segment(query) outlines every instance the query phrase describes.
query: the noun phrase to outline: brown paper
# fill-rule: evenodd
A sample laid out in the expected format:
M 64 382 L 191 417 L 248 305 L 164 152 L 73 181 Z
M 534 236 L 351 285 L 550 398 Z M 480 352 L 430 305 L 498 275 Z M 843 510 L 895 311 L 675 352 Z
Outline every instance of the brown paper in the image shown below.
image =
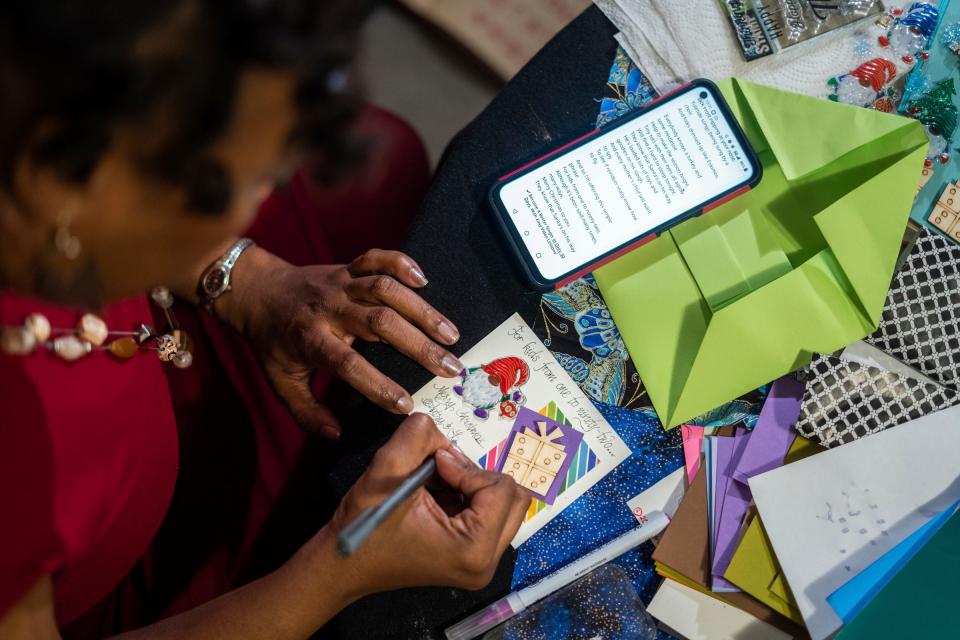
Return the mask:
M 654 552 L 653 559 L 681 574 L 704 589 L 708 594 L 736 607 L 790 634 L 795 638 L 810 638 L 805 630 L 747 594 L 742 592 L 722 593 L 711 592 L 708 586 L 710 577 L 707 502 L 707 479 L 702 458 L 700 468 Z

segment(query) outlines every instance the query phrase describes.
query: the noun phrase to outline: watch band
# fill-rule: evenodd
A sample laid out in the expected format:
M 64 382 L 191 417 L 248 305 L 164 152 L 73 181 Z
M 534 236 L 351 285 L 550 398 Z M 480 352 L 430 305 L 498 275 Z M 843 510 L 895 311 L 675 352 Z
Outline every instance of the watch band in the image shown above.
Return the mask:
M 239 258 L 245 250 L 254 245 L 253 241 L 247 238 L 242 238 L 233 244 L 226 253 L 209 267 L 201 277 L 198 289 L 201 301 L 205 308 L 210 311 L 215 300 L 225 293 L 231 290 L 231 281 L 232 271 Z

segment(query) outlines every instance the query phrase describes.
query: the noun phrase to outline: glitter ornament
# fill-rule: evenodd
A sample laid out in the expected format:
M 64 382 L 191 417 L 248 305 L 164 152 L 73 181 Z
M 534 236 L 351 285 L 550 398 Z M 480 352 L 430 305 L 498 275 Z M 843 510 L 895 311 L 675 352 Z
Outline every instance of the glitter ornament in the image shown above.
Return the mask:
M 926 48 L 935 29 L 939 14 L 937 8 L 927 2 L 915 2 L 903 15 L 897 18 L 887 34 L 880 37 L 880 44 L 885 47 L 889 47 L 892 53 L 908 64 L 912 64 L 917 56 Z
M 838 77 L 828 82 L 833 88 L 833 93 L 829 98 L 842 103 L 865 107 L 874 102 L 885 85 L 896 77 L 896 67 L 891 61 L 878 57 L 863 63 L 849 73 Z
M 945 27 L 941 34 L 941 42 L 945 47 L 955 54 L 960 55 L 960 22 L 955 22 Z
M 949 158 L 948 144 L 956 129 L 958 121 L 958 110 L 954 104 L 955 88 L 954 82 L 952 78 L 937 83 L 933 89 L 909 103 L 906 108 L 906 113 L 924 124 L 930 143 L 927 158 L 940 160 L 945 154 Z

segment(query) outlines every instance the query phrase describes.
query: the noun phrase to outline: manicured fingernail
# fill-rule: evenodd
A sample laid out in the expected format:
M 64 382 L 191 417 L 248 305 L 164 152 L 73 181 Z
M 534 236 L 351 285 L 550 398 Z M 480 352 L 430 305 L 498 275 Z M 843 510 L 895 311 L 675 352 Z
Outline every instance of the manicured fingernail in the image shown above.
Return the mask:
M 456 461 L 455 456 L 449 451 L 445 449 L 438 449 L 437 454 L 447 459 L 452 461 Z
M 397 400 L 395 404 L 397 410 L 404 414 L 408 414 L 413 410 L 414 406 L 412 399 L 408 396 L 403 396 Z
M 458 375 L 464 368 L 463 364 L 455 357 L 450 354 L 446 354 L 442 360 L 442 366 L 444 370 L 452 376 Z
M 420 286 L 424 286 L 428 284 L 428 281 L 423 272 L 417 267 L 410 267 L 410 274 L 414 281 Z
M 335 440 L 340 439 L 341 434 L 340 430 L 334 426 L 326 425 L 321 428 L 322 435 L 330 439 Z
M 438 327 L 438 332 L 443 340 L 448 344 L 453 344 L 460 338 L 460 334 L 454 326 L 448 322 L 442 321 Z

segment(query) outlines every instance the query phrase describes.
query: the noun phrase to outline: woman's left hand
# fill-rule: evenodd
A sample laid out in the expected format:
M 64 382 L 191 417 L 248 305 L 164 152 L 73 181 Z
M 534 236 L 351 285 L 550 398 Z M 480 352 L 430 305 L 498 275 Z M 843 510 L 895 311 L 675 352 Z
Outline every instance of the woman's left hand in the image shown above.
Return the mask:
M 347 265 L 294 266 L 255 246 L 247 250 L 233 272 L 233 290 L 216 302 L 216 312 L 249 338 L 273 387 L 302 427 L 334 439 L 340 436 L 340 427 L 332 412 L 317 401 L 310 387 L 317 367 L 327 367 L 377 405 L 393 413 L 406 414 L 413 410 L 412 397 L 399 385 L 378 370 L 352 348 L 355 339 L 386 342 L 439 376 L 454 377 L 464 368 L 460 361 L 440 345 L 453 345 L 460 338 L 456 326 L 414 292 L 428 283 L 419 267 L 410 257 L 396 251 L 371 250 Z

